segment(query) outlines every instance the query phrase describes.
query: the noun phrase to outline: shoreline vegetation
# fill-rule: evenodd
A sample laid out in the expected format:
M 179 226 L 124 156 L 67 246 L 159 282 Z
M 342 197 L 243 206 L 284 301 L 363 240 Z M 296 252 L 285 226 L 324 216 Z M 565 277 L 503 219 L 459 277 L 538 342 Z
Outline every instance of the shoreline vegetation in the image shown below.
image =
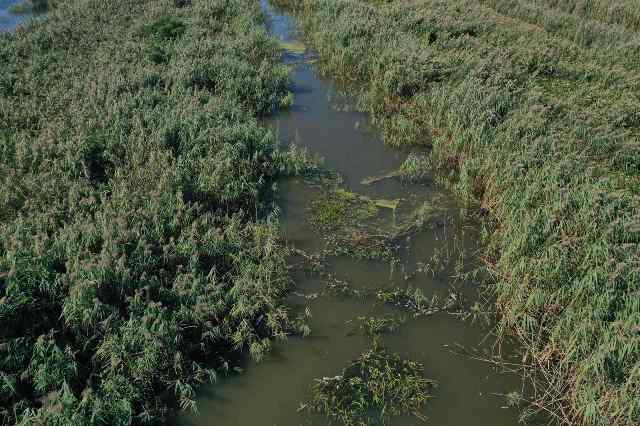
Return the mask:
M 265 32 L 258 3 L 252 0 L 206 0 L 119 1 L 71 0 L 57 3 L 45 19 L 0 37 L 0 324 L 0 425 L 120 425 L 161 424 L 174 407 L 195 411 L 195 389 L 232 369 L 241 351 L 259 360 L 269 350 L 271 338 L 285 338 L 297 328 L 282 300 L 290 286 L 285 247 L 280 244 L 277 211 L 271 211 L 274 179 L 304 171 L 308 161 L 302 151 L 282 151 L 269 131 L 259 125 L 258 118 L 290 103 L 288 68 L 281 63 L 279 46 Z
M 523 360 L 543 387 L 534 386 L 533 405 L 559 424 L 632 426 L 640 423 L 640 81 L 638 74 L 640 59 L 639 9 L 635 2 L 524 0 L 441 1 L 435 0 L 273 0 L 275 4 L 296 15 L 309 44 L 319 53 L 318 67 L 331 76 L 353 83 L 359 90 L 360 105 L 383 131 L 386 143 L 397 146 L 422 145 L 431 149 L 430 156 L 418 167 L 431 168 L 470 205 L 475 205 L 486 218 L 486 265 L 494 280 L 487 289 L 495 296 L 500 313 L 499 334 L 515 334 L 524 345 Z

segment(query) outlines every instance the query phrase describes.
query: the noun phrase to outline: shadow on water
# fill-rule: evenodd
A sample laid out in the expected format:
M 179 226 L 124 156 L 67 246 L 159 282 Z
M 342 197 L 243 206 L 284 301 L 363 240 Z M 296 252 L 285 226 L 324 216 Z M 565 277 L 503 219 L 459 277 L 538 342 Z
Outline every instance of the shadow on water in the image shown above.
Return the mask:
M 424 363 L 426 377 L 437 380 L 439 385 L 434 398 L 427 405 L 425 412 L 429 424 L 442 426 L 481 425 L 502 426 L 518 424 L 517 409 L 505 408 L 505 399 L 496 395 L 521 390 L 520 377 L 496 372 L 489 364 L 452 353 L 450 349 L 458 344 L 485 354 L 492 351 L 494 340 L 488 335 L 490 327 L 445 313 L 414 319 L 405 312 L 376 304 L 368 299 L 322 296 L 315 298 L 303 297 L 321 291 L 324 285 L 321 278 L 302 273 L 295 273 L 296 290 L 289 301 L 294 310 L 310 307 L 312 335 L 306 339 L 292 338 L 284 344 L 275 343 L 272 353 L 261 364 L 249 364 L 245 372 L 222 380 L 205 391 L 200 400 L 198 416 L 184 415 L 176 421 L 181 425 L 301 425 L 326 424 L 326 419 L 297 411 L 301 402 L 308 398 L 310 386 L 315 378 L 334 375 L 369 347 L 369 340 L 353 331 L 349 323 L 358 317 L 385 314 L 405 315 L 408 319 L 397 333 L 384 336 L 385 345 L 403 356 Z M 335 278 L 347 281 L 355 287 L 373 289 L 387 286 L 420 287 L 426 295 L 446 295 L 453 284 L 451 268 L 435 274 L 421 271 L 418 265 L 444 253 L 462 249 L 472 254 L 477 250 L 478 226 L 462 218 L 454 198 L 439 188 L 429 185 L 407 185 L 390 178 L 373 185 L 361 184 L 363 179 L 397 170 L 409 154 L 383 145 L 379 135 L 368 124 L 367 115 L 350 108 L 354 101 L 340 93 L 335 84 L 319 75 L 311 59 L 312 52 L 286 53 L 283 59 L 292 66 L 295 100 L 294 107 L 268 120 L 267 125 L 272 127 L 282 141 L 295 143 L 324 158 L 325 166 L 340 173 L 348 190 L 373 198 L 401 199 L 406 212 L 424 202 L 437 204 L 441 215 L 448 219 L 404 240 L 400 263 L 392 268 L 387 262 L 355 260 L 347 257 L 331 257 L 326 268 Z M 288 244 L 309 252 L 317 252 L 323 247 L 323 240 L 308 222 L 309 206 L 320 189 L 312 188 L 300 179 L 280 182 L 281 221 Z M 293 22 L 262 0 L 271 33 L 285 42 L 297 42 L 297 35 Z M 470 302 L 479 297 L 475 283 L 457 284 Z M 414 418 L 398 418 L 391 421 L 392 425 L 409 425 L 422 423 Z

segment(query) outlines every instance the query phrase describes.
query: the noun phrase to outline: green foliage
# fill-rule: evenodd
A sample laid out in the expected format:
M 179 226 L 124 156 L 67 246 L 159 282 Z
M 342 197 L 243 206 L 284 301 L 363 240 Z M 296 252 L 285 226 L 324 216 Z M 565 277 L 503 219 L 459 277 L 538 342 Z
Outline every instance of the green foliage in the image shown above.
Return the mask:
M 359 330 L 368 336 L 373 338 L 382 334 L 395 332 L 406 322 L 404 317 L 385 316 L 383 317 L 366 317 L 362 316 L 357 318 L 358 325 Z
M 478 203 L 490 217 L 490 236 L 485 257 L 495 278 L 494 292 L 502 316 L 499 331 L 518 334 L 535 366 L 559 384 L 540 393 L 552 412 L 563 413 L 564 421 L 595 426 L 639 424 L 640 420 L 640 344 L 635 328 L 640 321 L 639 288 L 640 235 L 638 231 L 640 158 L 637 113 L 640 109 L 638 70 L 638 2 L 627 1 L 487 0 L 479 1 L 397 0 L 387 4 L 357 0 L 276 0 L 298 14 L 311 46 L 319 53 L 324 70 L 360 84 L 361 103 L 384 132 L 386 143 L 432 145 L 428 163 L 435 176 L 449 183 L 468 203 Z M 410 176 L 425 168 L 412 161 L 406 166 Z
M 185 24 L 180 20 L 172 16 L 162 16 L 154 22 L 143 27 L 143 31 L 147 34 L 149 34 L 161 39 L 167 40 L 168 39 L 175 39 L 180 36 L 185 32 Z
M 377 214 L 377 208 L 373 201 L 365 198 L 341 188 L 328 191 L 313 201 L 311 208 L 311 222 L 316 226 L 324 230 L 335 230 L 349 226 L 359 226 Z
M 368 425 L 379 421 L 384 425 L 392 417 L 405 414 L 412 414 L 422 419 L 421 411 L 435 382 L 424 378 L 422 365 L 413 361 L 401 359 L 398 354 L 391 353 L 375 342 L 374 347 L 349 364 L 339 376 L 317 379 L 312 388 L 312 400 L 303 406 L 307 410 L 326 415 L 331 421 L 338 421 L 346 425 Z
M 411 153 L 403 163 L 397 174 L 402 180 L 409 182 L 422 182 L 428 179 L 430 175 L 431 165 L 428 156 L 419 154 Z
M 276 110 L 288 93 L 287 68 L 279 63 L 279 49 L 262 28 L 259 9 L 253 1 L 200 0 L 176 9 L 173 0 L 128 2 L 88 0 L 60 1 L 43 19 L 17 32 L 0 35 L 0 323 L 0 425 L 130 425 L 163 423 L 168 410 L 178 407 L 195 411 L 194 390 L 225 372 L 241 350 L 260 360 L 269 349 L 271 337 L 283 337 L 292 329 L 281 301 L 289 285 L 284 249 L 279 243 L 277 216 L 269 212 L 274 178 L 305 171 L 306 156 L 278 150 L 273 135 L 258 124 L 258 117 Z

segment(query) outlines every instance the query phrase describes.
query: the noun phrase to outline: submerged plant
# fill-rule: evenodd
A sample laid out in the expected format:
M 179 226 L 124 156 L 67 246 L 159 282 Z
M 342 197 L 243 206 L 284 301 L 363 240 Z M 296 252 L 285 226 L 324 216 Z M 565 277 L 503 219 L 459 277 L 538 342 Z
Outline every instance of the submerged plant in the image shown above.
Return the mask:
M 431 315 L 440 311 L 441 309 L 436 296 L 429 300 L 425 295 L 420 288 L 404 288 L 381 289 L 376 294 L 377 301 L 407 310 L 413 313 L 414 316 L 422 316 Z
M 302 409 L 325 415 L 332 421 L 337 421 L 349 426 L 354 425 L 367 425 L 377 422 L 385 424 L 394 416 L 411 414 L 423 420 L 422 410 L 436 382 L 423 377 L 423 366 L 418 362 L 402 359 L 398 354 L 392 353 L 374 341 L 373 348 L 349 364 L 339 376 L 318 378 L 312 387 L 312 399 L 307 403 L 302 405 Z

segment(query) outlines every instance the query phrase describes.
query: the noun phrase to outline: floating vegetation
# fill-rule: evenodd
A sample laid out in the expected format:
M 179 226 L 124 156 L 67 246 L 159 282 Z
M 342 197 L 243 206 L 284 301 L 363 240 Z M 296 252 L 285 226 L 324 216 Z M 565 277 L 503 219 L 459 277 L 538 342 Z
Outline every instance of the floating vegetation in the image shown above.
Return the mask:
M 317 275 L 324 273 L 325 269 L 325 258 L 320 254 L 313 254 L 308 253 L 303 250 L 295 248 L 290 248 L 290 255 L 289 268 L 293 270 L 306 271 L 308 274 Z
M 397 307 L 412 313 L 414 317 L 427 316 L 442 312 L 446 312 L 458 315 L 466 315 L 464 308 L 464 302 L 461 294 L 451 288 L 447 296 L 442 302 L 436 294 L 429 299 L 425 296 L 421 289 L 417 288 L 397 288 L 381 289 L 376 292 L 376 298 L 379 302 Z
M 311 223 L 323 230 L 337 230 L 342 228 L 363 226 L 367 221 L 373 218 L 377 213 L 376 204 L 370 200 L 354 193 L 341 188 L 325 193 L 312 202 L 311 210 Z
M 349 364 L 339 376 L 318 378 L 312 387 L 312 399 L 307 403 L 302 405 L 301 409 L 325 415 L 332 421 L 337 421 L 349 426 L 354 425 L 368 425 L 379 422 L 385 425 L 391 417 L 402 415 L 413 415 L 424 421 L 424 416 L 421 412 L 435 386 L 435 382 L 424 377 L 423 366 L 418 362 L 402 359 L 399 355 L 388 351 L 374 340 L 374 347 Z
M 373 202 L 375 206 L 382 208 L 389 209 L 395 211 L 398 207 L 400 203 L 401 199 L 372 199 Z
M 326 244 L 326 254 L 350 256 L 362 260 L 384 260 L 392 262 L 396 260 L 401 240 L 429 226 L 442 226 L 450 219 L 441 215 L 443 207 L 438 207 L 438 198 L 422 204 L 408 215 L 400 224 L 396 224 L 396 213 L 400 205 L 401 199 L 383 199 L 369 198 L 338 187 L 321 194 L 311 203 L 310 222 L 318 232 L 322 234 Z M 385 223 L 382 218 L 383 210 L 390 210 L 393 214 L 393 223 Z
M 325 281 L 325 286 L 328 294 L 335 296 L 349 297 L 353 297 L 360 298 L 368 296 L 370 292 L 367 290 L 353 287 L 349 282 L 335 278 L 330 274 Z
M 388 209 L 395 212 L 400 200 L 373 199 L 339 188 L 325 192 L 312 202 L 311 208 L 310 221 L 317 231 L 322 234 L 326 244 L 325 254 L 330 255 L 344 255 L 363 260 L 394 260 L 398 247 L 391 238 L 392 233 L 380 229 L 380 220 L 381 209 Z
M 360 316 L 353 322 L 357 323 L 357 330 L 366 335 L 372 338 L 383 334 L 396 332 L 407 320 L 403 317 L 398 317 L 390 315 L 382 317 L 370 317 Z
M 362 260 L 385 260 L 391 262 L 396 261 L 396 254 L 399 246 L 395 244 L 385 235 L 370 235 L 366 231 L 358 230 L 351 230 L 350 232 L 342 234 L 335 234 L 327 236 L 325 239 L 327 243 L 327 254 L 348 256 Z
M 293 54 L 303 55 L 306 51 L 306 47 L 304 43 L 297 41 L 289 42 L 283 41 L 279 41 L 278 43 L 281 49 Z
M 435 229 L 442 228 L 448 225 L 452 225 L 454 217 L 447 213 L 447 209 L 440 203 L 438 198 L 421 203 L 417 208 L 407 214 L 403 214 L 404 218 L 397 223 L 388 234 L 387 238 L 390 243 L 395 242 L 398 244 L 421 231 L 428 229 Z
M 407 310 L 415 316 L 425 316 L 435 314 L 441 310 L 436 296 L 429 300 L 424 294 L 421 289 L 408 287 L 404 289 L 399 288 L 385 289 L 378 290 L 376 294 L 377 301 Z

